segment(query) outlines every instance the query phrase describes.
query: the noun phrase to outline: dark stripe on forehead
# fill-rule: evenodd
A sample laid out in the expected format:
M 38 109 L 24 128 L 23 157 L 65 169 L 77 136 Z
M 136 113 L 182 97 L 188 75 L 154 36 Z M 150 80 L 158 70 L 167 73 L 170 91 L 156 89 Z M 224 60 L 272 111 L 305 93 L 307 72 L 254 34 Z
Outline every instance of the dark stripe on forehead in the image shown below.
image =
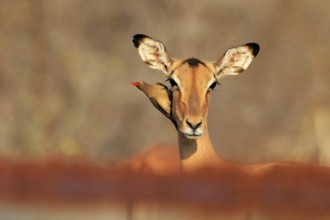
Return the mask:
M 198 92 L 197 84 L 198 82 L 196 80 L 197 73 L 196 69 L 193 69 L 191 73 L 192 73 L 191 78 L 192 76 L 192 81 L 189 93 L 190 94 L 189 101 L 189 110 L 191 115 L 198 115 L 200 104 L 200 98 Z
M 190 67 L 196 67 L 200 64 L 201 64 L 206 67 L 205 63 L 198 59 L 194 58 L 190 58 L 184 61 L 183 62 L 183 63 L 187 63 Z

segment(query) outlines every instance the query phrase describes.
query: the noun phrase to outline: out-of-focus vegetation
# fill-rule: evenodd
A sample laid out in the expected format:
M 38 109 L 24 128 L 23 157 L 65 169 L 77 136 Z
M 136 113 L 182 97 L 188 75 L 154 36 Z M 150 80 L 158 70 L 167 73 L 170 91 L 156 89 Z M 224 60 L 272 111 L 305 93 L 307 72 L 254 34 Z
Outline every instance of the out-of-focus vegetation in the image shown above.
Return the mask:
M 106 160 L 126 158 L 155 143 L 176 143 L 176 131 L 171 125 L 149 102 L 140 91 L 130 86 L 130 81 L 145 80 L 152 83 L 165 80 L 161 73 L 147 68 L 141 61 L 131 42 L 132 36 L 137 33 L 144 33 L 162 41 L 172 56 L 182 58 L 194 56 L 206 60 L 215 60 L 229 47 L 254 41 L 261 45 L 261 52 L 249 69 L 241 76 L 224 78 L 214 93 L 209 113 L 209 130 L 218 152 L 224 159 L 251 162 L 278 160 L 302 161 L 315 160 L 322 163 L 330 162 L 330 61 L 330 21 L 329 16 L 330 2 L 321 0 L 273 1 L 231 1 L 227 0 L 213 1 L 154 1 L 150 0 L 140 1 L 26 0 L 1 0 L 0 8 L 0 154 L 8 156 L 42 156 L 53 154 L 73 156 L 82 154 Z

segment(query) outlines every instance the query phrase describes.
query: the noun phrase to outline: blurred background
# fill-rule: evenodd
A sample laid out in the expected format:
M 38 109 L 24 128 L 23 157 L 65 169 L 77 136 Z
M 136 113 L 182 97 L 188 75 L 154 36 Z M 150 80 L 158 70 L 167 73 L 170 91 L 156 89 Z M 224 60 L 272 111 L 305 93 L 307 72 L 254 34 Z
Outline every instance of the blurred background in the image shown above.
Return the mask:
M 178 58 L 195 57 L 206 60 L 216 60 L 230 47 L 251 42 L 259 42 L 261 51 L 248 70 L 239 76 L 223 78 L 213 94 L 209 112 L 209 131 L 217 151 L 225 160 L 252 163 L 278 160 L 303 161 L 315 161 L 323 164 L 330 163 L 330 37 L 329 1 L 317 0 L 288 1 L 284 0 L 262 1 L 253 0 L 185 1 L 168 0 L 164 1 L 140 0 L 125 1 L 105 0 L 92 1 L 80 0 L 0 0 L 0 154 L 10 158 L 31 157 L 43 157 L 54 154 L 70 157 L 85 155 L 96 160 L 111 161 L 126 159 L 156 144 L 177 144 L 176 131 L 169 121 L 157 111 L 140 91 L 130 85 L 130 81 L 164 82 L 165 78 L 161 72 L 149 69 L 141 60 L 131 41 L 133 35 L 139 33 L 147 34 L 163 42 L 172 56 Z

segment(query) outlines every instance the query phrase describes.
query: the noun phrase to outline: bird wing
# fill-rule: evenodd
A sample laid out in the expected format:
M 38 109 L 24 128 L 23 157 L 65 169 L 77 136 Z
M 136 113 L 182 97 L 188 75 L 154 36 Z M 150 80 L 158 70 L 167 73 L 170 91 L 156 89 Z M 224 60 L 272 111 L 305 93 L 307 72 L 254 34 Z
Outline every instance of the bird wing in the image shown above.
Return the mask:
M 164 87 L 162 88 L 166 91 L 169 98 L 170 102 L 172 102 L 172 93 L 170 89 L 165 85 L 161 83 L 157 82 L 159 83 L 155 83 L 158 85 L 162 87 Z
M 172 122 L 177 129 L 177 125 L 176 121 L 175 121 L 171 111 L 172 99 L 172 93 L 170 89 L 165 85 L 159 82 L 155 84 L 161 86 L 163 90 L 167 93 L 168 99 L 170 103 L 169 104 L 169 112 L 166 111 L 158 102 L 155 98 L 150 98 L 151 101 L 156 108 L 160 110 L 162 114 L 163 114 L 172 121 Z
M 170 116 L 170 114 L 166 111 L 163 109 L 161 105 L 160 106 L 158 102 L 155 98 L 151 97 L 150 98 L 151 103 L 162 113 L 162 114 L 171 119 Z

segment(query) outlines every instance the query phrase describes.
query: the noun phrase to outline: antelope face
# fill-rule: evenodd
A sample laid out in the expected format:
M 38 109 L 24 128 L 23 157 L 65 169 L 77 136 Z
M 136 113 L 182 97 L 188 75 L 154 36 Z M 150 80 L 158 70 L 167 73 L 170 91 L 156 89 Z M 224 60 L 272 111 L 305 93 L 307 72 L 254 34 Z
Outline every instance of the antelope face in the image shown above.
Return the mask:
M 217 84 L 217 80 L 223 76 L 228 75 L 236 75 L 244 71 L 249 65 L 257 54 L 259 50 L 258 44 L 252 43 L 228 49 L 224 55 L 217 62 L 208 62 L 192 58 L 185 60 L 175 60 L 170 57 L 166 51 L 165 46 L 160 42 L 145 35 L 134 35 L 133 42 L 139 53 L 143 61 L 151 68 L 160 70 L 164 73 L 171 85 L 172 97 L 172 112 L 173 118 L 176 123 L 178 131 L 182 133 L 188 138 L 196 138 L 207 132 L 207 119 L 208 106 L 210 99 L 210 94 Z
M 173 65 L 174 68 L 168 78 L 171 85 L 172 97 L 172 113 L 177 125 L 178 130 L 190 138 L 192 138 L 200 136 L 207 132 L 207 120 L 208 104 L 210 100 L 210 94 L 216 85 L 218 83 L 214 73 L 214 67 L 208 63 L 193 58 L 182 61 L 175 61 Z

